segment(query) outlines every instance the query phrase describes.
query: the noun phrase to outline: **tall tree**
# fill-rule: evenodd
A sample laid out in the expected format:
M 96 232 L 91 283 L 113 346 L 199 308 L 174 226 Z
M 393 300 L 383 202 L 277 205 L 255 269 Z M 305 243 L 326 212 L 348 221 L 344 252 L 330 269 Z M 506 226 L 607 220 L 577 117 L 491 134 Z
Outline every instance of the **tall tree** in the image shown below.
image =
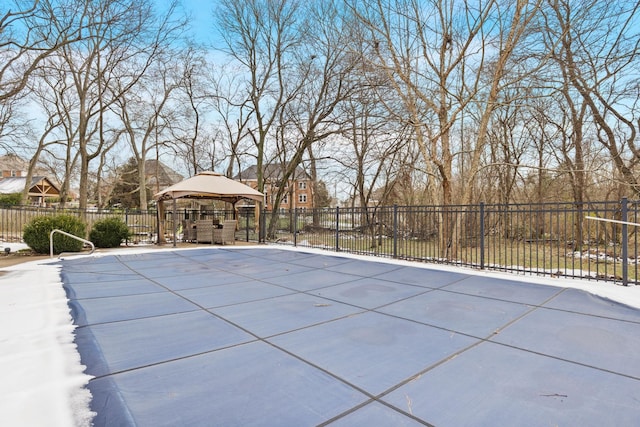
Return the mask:
M 114 103 L 135 86 L 162 50 L 176 36 L 181 24 L 172 20 L 173 7 L 169 7 L 167 14 L 159 17 L 153 13 L 153 4 L 148 0 L 131 3 L 124 3 L 111 0 L 102 0 L 88 3 L 77 0 L 69 0 L 64 9 L 55 18 L 55 24 L 61 28 L 76 23 L 87 28 L 82 32 L 82 40 L 62 47 L 56 54 L 62 59 L 63 68 L 72 83 L 77 99 L 77 108 L 70 113 L 74 118 L 75 140 L 68 143 L 77 149 L 79 158 L 79 206 L 86 209 L 89 195 L 90 162 L 101 155 L 109 142 L 105 137 L 106 122 L 105 116 Z
M 177 94 L 179 89 L 189 77 L 192 72 L 192 64 L 189 56 L 171 49 L 158 56 L 158 60 L 151 64 L 145 74 L 140 78 L 135 86 L 135 90 L 120 89 L 121 95 L 115 99 L 112 109 L 119 118 L 123 128 L 123 136 L 126 140 L 135 160 L 137 167 L 137 184 L 140 189 L 147 189 L 147 176 L 155 171 L 146 171 L 146 161 L 150 153 L 158 150 L 160 136 L 166 133 L 167 128 L 180 125 L 177 110 L 185 110 Z M 138 191 L 139 198 L 138 205 L 141 209 L 146 209 L 148 205 L 148 191 Z M 157 187 L 154 191 L 161 190 Z
M 291 96 L 278 121 L 278 131 L 275 139 L 277 144 L 275 156 L 282 167 L 281 183 L 275 195 L 269 232 L 274 234 L 277 221 L 277 209 L 281 200 L 289 193 L 287 183 L 296 181 L 296 172 L 305 159 L 311 177 L 312 193 L 316 191 L 318 181 L 317 160 L 314 154 L 314 146 L 342 132 L 342 118 L 338 115 L 339 108 L 350 96 L 353 91 L 352 81 L 348 78 L 354 67 L 348 56 L 348 21 L 339 15 L 339 9 L 334 1 L 312 3 L 306 10 L 308 15 L 301 21 L 305 43 L 298 48 L 292 61 L 290 75 L 295 85 Z M 291 199 L 293 207 L 296 201 Z
M 43 60 L 61 48 L 79 39 L 82 35 L 82 27 L 69 22 L 64 25 L 55 25 L 56 17 L 65 7 L 58 2 L 47 0 L 20 0 L 12 1 L 8 0 L 0 4 L 0 102 L 2 103 L 19 94 L 26 86 L 32 74 L 40 65 Z
M 298 85 L 289 80 L 290 75 L 288 71 L 292 58 L 292 52 L 301 44 L 300 18 L 301 2 L 297 0 L 249 0 L 242 2 L 231 0 L 222 0 L 217 11 L 217 25 L 226 45 L 225 51 L 240 67 L 239 72 L 245 79 L 252 119 L 252 123 L 247 128 L 248 135 L 253 144 L 253 152 L 257 167 L 257 190 L 264 192 L 264 165 L 268 149 L 267 142 L 272 136 L 285 107 L 294 95 Z
M 253 111 L 250 93 L 246 89 L 246 81 L 243 75 L 244 68 L 236 63 L 232 62 L 212 67 L 211 73 L 206 77 L 211 89 L 211 107 L 215 114 L 212 125 L 218 130 L 215 134 L 214 148 L 219 148 L 222 153 L 217 153 L 217 161 L 226 162 L 225 176 L 230 177 L 235 176 L 235 171 L 241 171 L 243 157 L 246 157 L 254 144 L 249 139 L 251 127 L 253 123 Z M 196 164 L 195 157 L 192 164 Z
M 636 1 L 605 2 L 594 0 L 577 2 L 565 0 L 550 0 L 545 15 L 547 45 L 551 50 L 553 59 L 561 69 L 567 83 L 578 93 L 591 115 L 599 141 L 608 151 L 615 167 L 627 186 L 629 194 L 640 195 L 640 178 L 637 173 L 637 166 L 640 162 L 640 147 L 637 136 L 640 129 L 638 106 L 640 99 L 637 83 L 640 73 L 640 4 Z
M 455 257 L 457 248 L 454 232 L 462 219 L 446 211 L 453 203 L 468 202 L 473 194 L 473 182 L 476 178 L 486 146 L 488 126 L 493 113 L 500 103 L 500 97 L 504 88 L 514 83 L 513 75 L 508 75 L 507 71 L 512 64 L 513 54 L 527 33 L 529 24 L 538 12 L 540 0 L 532 2 L 521 0 L 502 2 L 497 0 L 481 1 L 437 0 L 426 1 L 412 0 L 401 0 L 391 3 L 384 0 L 352 0 L 349 4 L 368 34 L 371 67 L 382 70 L 402 100 L 402 110 L 394 111 L 396 118 L 414 127 L 415 139 L 426 162 L 434 165 L 441 185 L 441 202 L 445 206 L 440 233 L 443 256 Z M 452 131 L 462 112 L 469 109 L 480 112 L 477 138 L 454 141 Z M 465 168 L 464 183 L 458 192 L 454 191 L 455 157 L 470 152 L 470 162 Z M 461 147 L 462 141 L 470 145 Z
M 53 175 L 60 184 L 60 205 L 64 207 L 70 191 L 72 172 L 77 164 L 77 156 L 73 154 L 72 145 L 67 142 L 75 140 L 75 127 L 68 113 L 74 109 L 76 99 L 71 88 L 71 83 L 66 79 L 61 67 L 51 66 L 51 62 L 56 58 L 51 58 L 47 61 L 50 66 L 43 67 L 35 72 L 33 81 L 29 84 L 30 100 L 38 106 L 38 110 L 45 120 L 35 146 L 26 151 L 30 156 L 30 162 L 26 178 L 26 184 L 22 192 L 22 200 L 27 201 L 31 181 L 38 163 L 43 162 L 48 163 L 50 168 L 57 172 Z

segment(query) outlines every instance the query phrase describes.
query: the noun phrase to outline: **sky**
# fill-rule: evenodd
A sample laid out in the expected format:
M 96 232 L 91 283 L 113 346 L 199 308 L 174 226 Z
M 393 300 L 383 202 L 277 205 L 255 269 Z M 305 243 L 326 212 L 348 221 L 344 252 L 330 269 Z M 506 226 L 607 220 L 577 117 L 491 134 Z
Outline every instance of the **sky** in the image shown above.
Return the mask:
M 190 16 L 190 32 L 194 37 L 197 42 L 202 43 L 206 45 L 210 45 L 214 42 L 217 35 L 214 26 L 213 11 L 216 4 L 216 0 L 181 0 L 186 13 Z M 158 0 L 162 4 L 166 3 L 162 0 Z
M 89 408 L 91 394 L 85 387 L 91 377 L 86 375 L 74 342 L 74 326 L 60 277 L 59 267 L 53 264 L 54 260 L 32 261 L 0 270 L 0 379 L 0 419 L 4 425 L 16 426 L 81 427 L 90 426 L 94 415 Z M 609 283 L 553 278 L 541 278 L 503 273 L 483 272 L 455 267 L 437 266 L 438 270 L 456 271 L 474 275 L 504 278 L 548 285 L 576 288 L 635 307 L 640 308 L 640 286 L 624 287 Z M 380 262 L 418 266 L 428 269 L 434 266 L 404 261 L 375 259 Z M 0 253 L 8 246 L 13 251 L 24 248 L 24 244 L 8 244 L 0 241 Z M 150 251 L 158 251 L 158 249 L 118 250 L 118 255 Z M 326 254 L 326 251 L 304 248 L 305 252 Z M 341 254 L 348 257 L 371 260 L 371 257 Z M 278 249 L 298 250 L 279 245 Z

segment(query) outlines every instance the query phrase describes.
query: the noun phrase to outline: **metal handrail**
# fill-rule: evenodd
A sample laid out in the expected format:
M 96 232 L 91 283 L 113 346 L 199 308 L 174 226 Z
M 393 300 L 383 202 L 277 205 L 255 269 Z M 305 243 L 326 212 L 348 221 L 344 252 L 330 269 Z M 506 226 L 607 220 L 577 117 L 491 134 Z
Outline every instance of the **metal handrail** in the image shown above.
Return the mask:
M 91 255 L 95 250 L 95 245 L 90 241 L 79 237 L 64 231 L 57 229 L 55 229 L 50 232 L 50 256 L 52 259 L 54 255 L 53 250 L 53 236 L 55 233 L 59 233 L 69 237 L 73 238 L 91 246 L 91 251 L 86 255 Z M 60 253 L 58 257 L 59 259 L 64 253 Z
M 640 227 L 640 224 L 626 221 L 617 220 L 602 218 L 589 216 L 585 216 L 585 219 L 612 223 L 625 225 L 629 225 L 633 226 Z

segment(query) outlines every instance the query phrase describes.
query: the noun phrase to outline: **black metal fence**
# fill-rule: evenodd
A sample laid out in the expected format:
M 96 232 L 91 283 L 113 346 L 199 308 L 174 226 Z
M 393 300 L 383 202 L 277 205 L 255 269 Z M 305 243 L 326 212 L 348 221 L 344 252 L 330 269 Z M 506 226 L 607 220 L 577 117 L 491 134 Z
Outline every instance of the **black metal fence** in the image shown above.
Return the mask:
M 128 225 L 132 235 L 131 243 L 151 242 L 157 226 L 157 216 L 155 211 L 144 211 L 117 209 L 109 210 L 88 209 L 84 210 L 69 208 L 45 208 L 29 206 L 0 207 L 0 240 L 7 242 L 22 242 L 23 227 L 34 218 L 40 216 L 52 216 L 63 214 L 78 216 L 87 224 L 87 231 L 91 230 L 96 221 L 113 217 L 119 218 Z
M 131 239 L 124 243 L 128 245 L 151 244 L 157 243 L 158 217 L 156 210 L 110 209 L 91 209 L 83 210 L 71 208 L 45 208 L 29 206 L 0 207 L 0 241 L 7 242 L 21 242 L 22 240 L 24 226 L 37 216 L 52 216 L 60 214 L 66 214 L 80 217 L 87 225 L 87 233 L 91 230 L 94 224 L 101 219 L 115 217 L 120 219 L 127 224 L 131 233 Z M 174 220 L 177 240 L 181 240 L 184 221 L 209 218 L 228 219 L 238 218 L 238 227 L 236 233 L 236 240 L 259 241 L 258 228 L 255 223 L 255 215 L 253 209 L 224 210 L 218 209 L 188 209 L 180 208 L 174 213 L 170 210 L 166 211 L 163 218 L 165 234 L 165 239 L 168 243 L 173 241 Z
M 267 239 L 275 243 L 424 262 L 438 263 L 554 277 L 567 277 L 638 285 L 638 265 L 639 259 L 637 229 L 639 202 L 623 199 L 617 202 L 561 203 L 494 205 L 482 203 L 470 206 L 400 206 L 369 208 L 342 208 L 273 213 L 266 213 L 266 222 L 268 228 Z
M 579 278 L 623 284 L 639 284 L 639 241 L 637 237 L 640 202 L 623 199 L 616 202 L 591 202 L 580 204 L 569 202 L 501 205 L 485 204 L 462 206 L 394 206 L 371 208 L 331 208 L 270 212 L 262 212 L 260 224 L 256 221 L 255 210 L 251 207 L 235 210 L 196 210 L 180 209 L 175 212 L 167 211 L 163 219 L 167 242 L 172 242 L 174 225 L 177 239 L 181 239 L 181 227 L 185 221 L 213 217 L 221 220 L 233 218 L 238 220 L 236 240 L 257 241 L 424 262 L 437 263 L 536 275 Z M 51 209 L 27 207 L 0 208 L 0 241 L 22 241 L 22 227 L 35 215 L 74 214 L 82 217 L 90 230 L 95 221 L 107 217 L 119 217 L 128 224 L 133 236 L 129 244 L 153 243 L 157 241 L 157 215 L 156 211 Z

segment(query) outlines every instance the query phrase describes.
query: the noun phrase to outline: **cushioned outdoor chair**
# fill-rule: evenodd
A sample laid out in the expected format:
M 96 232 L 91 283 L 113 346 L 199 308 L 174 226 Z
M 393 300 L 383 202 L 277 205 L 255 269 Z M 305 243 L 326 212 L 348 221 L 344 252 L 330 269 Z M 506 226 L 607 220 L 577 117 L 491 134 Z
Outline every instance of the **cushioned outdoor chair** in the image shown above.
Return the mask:
M 189 220 L 185 220 L 184 222 L 183 220 L 183 236 L 182 240 L 185 242 L 192 242 L 196 241 L 197 238 L 195 224 L 194 222 Z
M 237 220 L 224 220 L 221 228 L 213 230 L 213 242 L 216 243 L 223 244 L 223 245 L 228 243 L 235 244 L 235 235 Z
M 206 220 L 196 220 L 196 241 L 199 243 L 213 243 L 214 232 L 217 226 L 213 222 L 211 219 Z

